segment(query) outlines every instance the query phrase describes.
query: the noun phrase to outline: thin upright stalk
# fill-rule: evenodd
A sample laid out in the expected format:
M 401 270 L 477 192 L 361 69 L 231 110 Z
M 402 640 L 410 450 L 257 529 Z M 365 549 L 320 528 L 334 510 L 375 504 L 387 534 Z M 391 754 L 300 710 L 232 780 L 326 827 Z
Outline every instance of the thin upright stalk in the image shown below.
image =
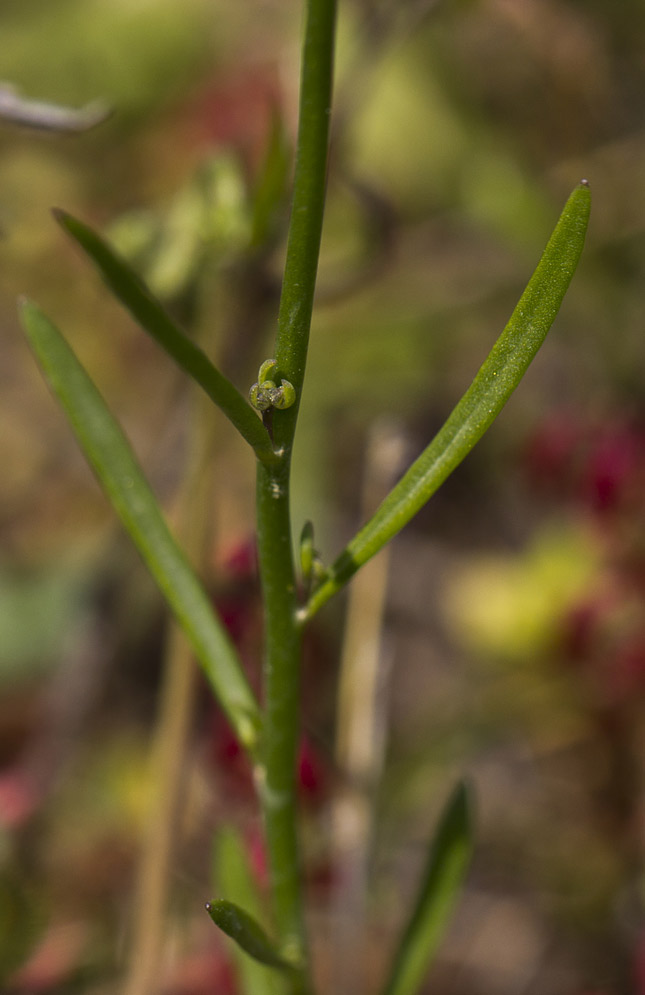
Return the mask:
M 307 0 L 306 26 L 302 62 L 298 134 L 293 197 L 284 274 L 278 319 L 278 331 L 275 354 L 279 376 L 291 381 L 296 393 L 296 403 L 275 419 L 274 431 L 276 446 L 289 453 L 293 440 L 305 371 L 320 245 L 326 188 L 327 158 L 333 75 L 333 60 L 336 0 Z
M 275 352 L 279 376 L 288 379 L 296 390 L 296 402 L 291 408 L 272 412 L 274 438 L 279 464 L 257 463 L 257 515 L 259 558 L 265 605 L 265 709 L 262 759 L 258 769 L 259 791 L 264 817 L 274 912 L 281 952 L 295 967 L 291 980 L 292 995 L 303 995 L 311 990 L 302 904 L 296 804 L 296 764 L 299 728 L 300 626 L 297 619 L 296 581 L 292 547 L 289 490 L 291 453 L 304 375 L 322 228 L 326 181 L 330 105 L 331 101 L 336 0 L 307 0 L 305 35 L 301 75 L 300 110 L 293 198 Z
M 300 887 L 300 866 L 296 818 L 296 788 L 295 769 L 298 739 L 300 631 L 296 623 L 296 585 L 291 544 L 291 528 L 287 485 L 289 468 L 286 460 L 280 471 L 258 462 L 257 497 L 257 512 L 260 570 L 264 586 L 265 626 L 265 680 L 266 696 L 263 749 L 258 788 L 264 817 L 274 911 L 281 951 L 285 958 L 305 972 L 306 946 Z M 302 982 L 293 991 L 307 991 L 303 973 Z

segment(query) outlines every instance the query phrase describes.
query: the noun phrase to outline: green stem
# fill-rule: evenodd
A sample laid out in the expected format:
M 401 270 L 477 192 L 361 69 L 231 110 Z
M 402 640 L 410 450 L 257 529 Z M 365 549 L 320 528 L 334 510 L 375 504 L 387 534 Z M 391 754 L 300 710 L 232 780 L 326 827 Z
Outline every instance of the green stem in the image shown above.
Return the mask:
M 297 831 L 296 768 L 299 727 L 300 626 L 297 619 L 296 581 L 291 538 L 289 499 L 290 463 L 306 360 L 323 221 L 332 82 L 336 0 L 308 0 L 301 76 L 300 109 L 293 198 L 275 352 L 278 379 L 287 378 L 296 390 L 296 402 L 290 409 L 272 411 L 272 427 L 279 464 L 257 463 L 257 519 L 259 558 L 265 608 L 265 713 L 262 761 L 257 775 L 265 825 L 274 911 L 282 955 L 295 967 L 291 979 L 291 995 L 304 995 L 311 990 L 302 904 L 300 862 Z
M 258 786 L 264 817 L 274 909 L 282 956 L 301 970 L 294 981 L 293 992 L 306 992 L 306 944 L 301 901 L 300 868 L 296 818 L 296 785 L 295 770 L 298 741 L 300 630 L 296 623 L 296 583 L 292 553 L 288 490 L 289 463 L 285 459 L 279 469 L 261 463 L 257 464 L 257 513 L 259 560 L 264 592 L 265 624 L 265 688 L 266 698 L 262 762 L 258 775 Z
M 291 979 L 291 995 L 306 995 L 311 989 L 302 905 L 295 776 L 299 728 L 300 625 L 297 620 L 296 582 L 291 537 L 289 498 L 290 462 L 306 360 L 321 237 L 325 195 L 332 78 L 336 0 L 308 0 L 301 77 L 300 108 L 293 201 L 280 306 L 276 347 L 277 379 L 288 379 L 296 390 L 296 403 L 288 409 L 272 411 L 272 427 L 279 464 L 257 463 L 257 519 L 259 558 L 265 608 L 265 716 L 262 761 L 257 774 L 265 826 L 274 911 L 282 955 L 295 967 Z
M 307 17 L 302 64 L 298 139 L 297 143 L 293 201 L 279 314 L 275 356 L 278 366 L 278 378 L 285 377 L 295 387 L 296 403 L 276 418 L 274 427 L 276 447 L 288 453 L 292 445 L 305 370 L 323 219 L 326 185 L 327 157 L 333 74 L 333 59 L 336 0 L 307 0 Z

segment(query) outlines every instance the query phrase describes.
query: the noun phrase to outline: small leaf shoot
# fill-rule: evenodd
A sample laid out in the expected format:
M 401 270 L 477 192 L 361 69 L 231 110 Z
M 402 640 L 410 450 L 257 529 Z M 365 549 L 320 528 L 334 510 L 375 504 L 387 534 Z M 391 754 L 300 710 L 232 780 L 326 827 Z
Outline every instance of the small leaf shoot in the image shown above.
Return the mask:
M 282 970 L 290 970 L 292 966 L 281 956 L 273 943 L 262 928 L 253 917 L 238 905 L 227 900 L 223 899 L 206 903 L 206 909 L 213 922 L 225 933 L 230 937 L 250 956 L 260 963 Z

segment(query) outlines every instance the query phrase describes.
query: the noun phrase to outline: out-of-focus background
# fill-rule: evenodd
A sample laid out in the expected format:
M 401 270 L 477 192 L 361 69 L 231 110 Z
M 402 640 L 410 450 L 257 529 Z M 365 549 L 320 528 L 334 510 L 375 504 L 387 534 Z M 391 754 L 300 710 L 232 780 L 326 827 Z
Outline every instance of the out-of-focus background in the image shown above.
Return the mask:
M 329 843 L 335 799 L 347 786 L 334 707 L 345 614 L 359 643 L 377 640 L 375 734 L 368 762 L 376 808 L 367 876 L 366 926 L 350 955 L 367 994 L 376 991 L 441 805 L 459 776 L 468 775 L 477 788 L 477 852 L 468 886 L 426 990 L 448 995 L 603 995 L 645 992 L 643 909 L 643 706 L 645 691 L 645 7 L 637 0 L 342 0 L 328 205 L 311 350 L 295 463 L 294 524 L 312 518 L 323 557 L 332 558 L 405 465 L 441 425 L 509 316 L 570 190 L 584 176 L 592 184 L 592 220 L 583 260 L 545 347 L 491 432 L 381 560 L 364 597 L 370 617 L 342 599 L 320 614 L 307 649 L 301 777 L 309 902 L 318 973 L 326 985 L 339 954 L 335 943 L 353 879 Z M 150 785 L 148 750 L 156 706 L 164 623 L 160 599 L 101 496 L 20 335 L 14 301 L 25 292 L 61 326 L 118 415 L 172 519 L 189 446 L 190 399 L 182 377 L 125 315 L 51 219 L 50 207 L 61 206 L 107 233 L 244 392 L 272 349 L 288 203 L 288 175 L 296 117 L 301 11 L 295 0 L 5 0 L 0 10 L 0 75 L 28 97 L 79 107 L 99 97 L 114 106 L 112 118 L 84 136 L 49 135 L 0 126 L 0 960 L 6 992 L 117 992 L 127 959 L 133 882 Z M 202 687 L 196 711 L 182 817 L 182 841 L 173 873 L 163 993 L 236 992 L 228 951 L 202 909 L 218 882 L 209 880 L 213 833 L 233 824 L 244 839 L 262 881 L 262 856 L 249 776 L 237 748 Z M 219 418 L 208 583 L 254 679 L 258 671 L 260 619 L 253 558 L 253 460 Z

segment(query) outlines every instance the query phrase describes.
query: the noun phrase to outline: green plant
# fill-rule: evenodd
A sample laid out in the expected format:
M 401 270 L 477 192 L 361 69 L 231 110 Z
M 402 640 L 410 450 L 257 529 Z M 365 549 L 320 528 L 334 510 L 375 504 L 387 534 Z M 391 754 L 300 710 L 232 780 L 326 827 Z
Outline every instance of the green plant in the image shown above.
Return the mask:
M 589 185 L 583 180 L 571 194 L 538 265 L 508 323 L 472 383 L 434 439 L 411 466 L 374 514 L 328 568 L 317 562 L 310 526 L 304 530 L 299 557 L 293 554 L 290 506 L 291 457 L 303 387 L 323 216 L 333 64 L 335 8 L 334 0 L 308 0 L 302 69 L 299 125 L 291 217 L 274 353 L 262 366 L 250 392 L 251 404 L 171 318 L 133 271 L 100 236 L 69 215 L 57 211 L 57 220 L 94 263 L 117 298 L 142 326 L 221 410 L 253 450 L 257 468 L 257 536 L 265 615 L 264 697 L 262 706 L 250 687 L 234 647 L 188 559 L 172 535 L 126 439 L 86 372 L 54 325 L 34 303 L 22 301 L 21 316 L 27 337 L 50 385 L 65 410 L 89 462 L 189 640 L 210 685 L 253 764 L 258 797 L 263 814 L 271 882 L 271 931 L 261 928 L 253 911 L 225 899 L 216 899 L 207 907 L 213 921 L 236 941 L 245 953 L 279 974 L 279 989 L 298 995 L 314 991 L 303 914 L 295 787 L 295 772 L 299 730 L 299 675 L 303 629 L 318 610 L 415 515 L 478 441 L 507 401 L 542 343 L 558 311 L 582 251 L 590 207 Z M 418 896 L 383 991 L 385 995 L 412 995 L 420 986 L 466 872 L 472 849 L 472 820 L 467 786 L 460 785 L 448 804 L 432 846 Z M 253 995 L 273 989 L 265 974 L 254 976 Z

